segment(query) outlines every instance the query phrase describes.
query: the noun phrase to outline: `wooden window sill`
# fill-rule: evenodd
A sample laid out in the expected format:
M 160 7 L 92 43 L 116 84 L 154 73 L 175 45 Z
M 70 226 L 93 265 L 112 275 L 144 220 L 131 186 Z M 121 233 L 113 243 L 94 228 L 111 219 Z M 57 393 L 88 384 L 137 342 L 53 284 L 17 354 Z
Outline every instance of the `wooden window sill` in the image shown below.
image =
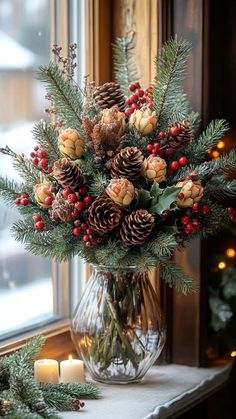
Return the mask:
M 176 418 L 178 416 L 209 397 L 226 383 L 229 377 L 232 364 L 208 368 L 203 368 L 189 367 L 180 365 L 170 364 L 171 365 L 158 366 L 152 367 L 144 379 L 140 384 L 120 385 L 110 385 L 96 384 L 101 390 L 102 398 L 99 400 L 86 400 L 86 406 L 83 410 L 83 417 L 91 419 L 103 418 L 104 419 L 159 419 Z M 78 417 L 76 412 L 66 412 L 61 414 L 61 419 L 72 419 Z

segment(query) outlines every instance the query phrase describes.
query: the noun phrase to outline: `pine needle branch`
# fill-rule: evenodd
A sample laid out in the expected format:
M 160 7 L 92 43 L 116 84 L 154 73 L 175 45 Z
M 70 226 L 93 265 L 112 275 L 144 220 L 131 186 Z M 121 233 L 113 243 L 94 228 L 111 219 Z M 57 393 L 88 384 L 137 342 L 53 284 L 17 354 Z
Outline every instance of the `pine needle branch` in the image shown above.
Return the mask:
M 128 96 L 130 93 L 128 87 L 131 82 L 138 79 L 138 75 L 134 59 L 133 47 L 134 49 L 134 34 L 133 32 L 123 37 L 118 37 L 113 45 L 113 50 L 114 56 L 113 63 L 114 61 L 115 80 L 120 86 L 125 96 Z
M 52 62 L 50 62 L 48 66 L 41 66 L 38 71 L 38 79 L 44 83 L 47 91 L 51 96 L 57 107 L 56 111 L 60 114 L 67 125 L 80 131 L 82 122 L 80 116 L 83 111 L 83 103 L 82 98 L 77 89 L 65 77 L 62 72 L 57 65 Z
M 58 384 L 41 384 L 41 388 L 45 396 L 47 393 L 49 397 L 51 392 L 57 391 L 61 393 L 69 395 L 72 400 L 72 398 L 87 399 L 97 399 L 101 396 L 100 395 L 99 389 L 92 384 L 90 383 L 62 383 Z
M 186 41 L 179 41 L 174 39 L 165 44 L 161 50 L 159 55 L 156 60 L 156 76 L 153 87 L 154 109 L 156 112 L 158 122 L 161 129 L 166 127 L 164 126 L 166 117 L 165 115 L 171 114 L 172 107 L 175 106 L 176 95 L 180 95 L 182 91 L 181 83 L 185 73 L 186 65 L 186 57 L 190 49 L 190 44 Z
M 166 257 L 170 257 L 173 253 L 173 252 L 178 246 L 178 244 L 175 239 L 173 234 L 163 233 L 162 234 L 158 234 L 156 238 L 151 241 L 146 245 L 147 250 L 157 257 L 158 258 Z
M 36 123 L 34 127 L 32 132 L 37 144 L 44 149 L 47 153 L 51 161 L 54 161 L 61 157 L 60 153 L 57 146 L 57 139 L 58 135 L 54 129 L 48 124 L 44 121 L 40 121 L 39 123 Z
M 234 198 L 236 194 L 236 180 L 230 180 L 230 181 L 225 179 L 225 176 L 220 175 L 218 176 L 212 176 L 211 180 L 207 183 L 204 189 L 204 193 L 206 196 L 213 197 L 218 200 L 221 201 L 225 198 Z
M 22 184 L 19 184 L 13 180 L 9 180 L 8 178 L 3 178 L 1 175 L 0 177 L 0 195 L 4 200 L 7 204 L 12 205 L 14 204 L 14 201 L 17 196 L 24 190 Z
M 196 284 L 195 284 L 193 279 L 186 274 L 174 261 L 170 260 L 160 260 L 160 277 L 165 280 L 168 285 L 175 288 L 179 291 L 186 295 L 187 294 L 191 292 L 196 292 L 197 290 Z

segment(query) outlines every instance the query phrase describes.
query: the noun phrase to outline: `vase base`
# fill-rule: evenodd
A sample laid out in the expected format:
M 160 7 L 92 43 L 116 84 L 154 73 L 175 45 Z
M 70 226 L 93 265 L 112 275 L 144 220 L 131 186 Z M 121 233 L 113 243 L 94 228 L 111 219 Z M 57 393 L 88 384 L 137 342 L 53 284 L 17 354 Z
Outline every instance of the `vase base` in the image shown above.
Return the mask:
M 126 385 L 139 383 L 143 380 L 143 376 L 142 378 L 130 379 L 120 379 L 110 378 L 108 379 L 104 378 L 104 379 L 99 377 L 91 376 L 91 377 L 94 381 L 99 382 L 104 384 L 113 385 Z

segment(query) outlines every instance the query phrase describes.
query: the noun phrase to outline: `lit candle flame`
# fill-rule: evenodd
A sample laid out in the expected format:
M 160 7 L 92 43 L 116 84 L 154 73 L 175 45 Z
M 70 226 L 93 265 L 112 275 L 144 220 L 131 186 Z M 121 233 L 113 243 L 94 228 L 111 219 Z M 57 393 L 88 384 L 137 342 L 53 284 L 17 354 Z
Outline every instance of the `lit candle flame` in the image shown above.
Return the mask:
M 69 355 L 68 359 L 70 360 L 68 361 L 72 361 L 73 358 L 72 355 Z
M 236 357 L 236 350 L 235 350 L 231 352 L 231 357 Z

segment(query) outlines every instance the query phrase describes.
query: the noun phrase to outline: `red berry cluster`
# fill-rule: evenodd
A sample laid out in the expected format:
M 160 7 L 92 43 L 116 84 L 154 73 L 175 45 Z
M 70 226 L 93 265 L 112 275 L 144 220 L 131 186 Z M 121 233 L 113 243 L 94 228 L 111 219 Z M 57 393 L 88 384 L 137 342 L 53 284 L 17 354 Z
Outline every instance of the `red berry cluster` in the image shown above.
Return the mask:
M 230 220 L 234 223 L 236 223 L 236 212 L 234 208 L 230 207 L 229 207 L 225 209 L 227 210 L 226 211 L 229 216 Z
M 88 193 L 88 188 L 86 185 L 82 185 L 79 189 L 78 193 L 73 191 L 69 188 L 70 187 L 63 189 L 62 193 L 64 197 L 70 204 L 74 204 L 74 208 L 71 214 L 71 217 L 74 218 L 78 217 L 87 207 L 91 204 L 92 200 L 91 196 Z
M 35 230 L 43 230 L 45 226 L 45 222 L 42 219 L 41 215 L 39 214 L 35 214 L 33 217 L 34 222 L 34 226 Z
M 178 170 L 180 166 L 186 166 L 188 163 L 188 161 L 187 157 L 183 156 L 182 156 L 177 160 L 175 160 L 171 162 L 169 168 L 171 172 L 174 171 Z
M 174 137 L 178 136 L 180 132 L 180 128 L 177 126 L 173 126 L 169 128 L 168 132 L 170 136 Z
M 192 207 L 192 213 L 195 213 L 188 215 L 184 215 L 180 217 L 180 223 L 182 224 L 183 228 L 183 232 L 186 234 L 192 234 L 198 232 L 201 228 L 201 216 L 205 216 L 210 212 L 210 208 L 208 204 L 201 205 L 198 203 L 194 203 Z
M 151 154 L 155 157 L 159 155 L 161 157 L 162 157 L 164 153 L 163 150 L 160 150 L 161 144 L 160 146 L 160 142 L 159 142 L 155 141 L 157 142 L 147 144 L 146 149 L 147 152 Z
M 14 201 L 16 205 L 20 205 L 25 206 L 29 204 L 29 195 L 27 193 L 23 193 L 19 196 L 21 197 L 16 198 L 15 201 Z
M 83 402 L 81 402 L 77 399 L 72 399 L 72 401 L 71 402 L 74 407 L 74 410 L 78 411 L 85 406 L 85 403 Z
M 31 162 L 41 170 L 48 174 L 52 172 L 52 166 L 48 165 L 48 156 L 46 151 L 42 149 L 40 149 L 37 145 L 32 152 L 30 154 L 31 158 Z
M 150 86 L 145 89 L 142 89 L 139 83 L 140 82 L 134 82 L 129 85 L 129 89 L 132 93 L 126 100 L 125 102 L 127 106 L 125 110 L 125 114 L 126 116 L 130 116 L 134 111 L 134 110 L 139 109 L 143 106 L 146 106 L 152 109 L 153 108 L 152 87 Z

